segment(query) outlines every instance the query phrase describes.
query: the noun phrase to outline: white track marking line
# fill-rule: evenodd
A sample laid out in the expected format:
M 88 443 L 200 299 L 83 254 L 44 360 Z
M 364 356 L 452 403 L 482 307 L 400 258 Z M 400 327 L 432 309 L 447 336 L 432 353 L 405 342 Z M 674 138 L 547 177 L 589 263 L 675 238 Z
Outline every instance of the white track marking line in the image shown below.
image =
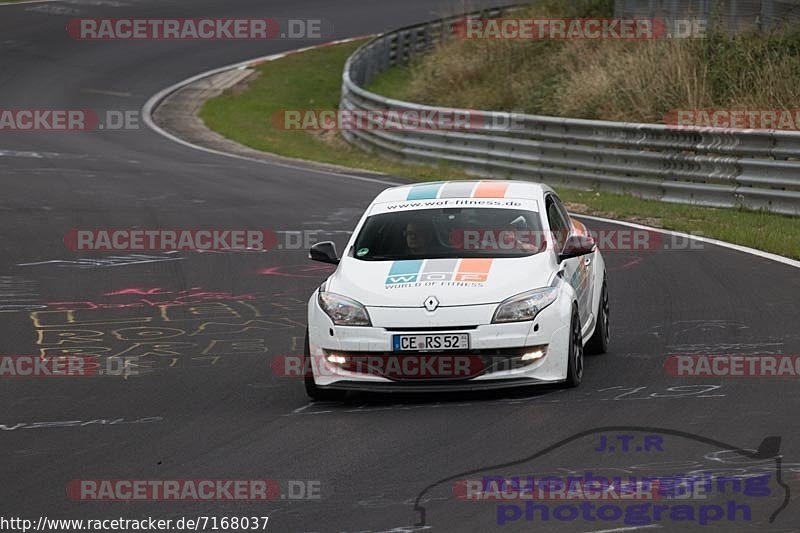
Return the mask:
M 133 93 L 125 92 L 120 92 L 108 90 L 92 89 L 82 89 L 81 92 L 83 93 L 103 95 L 107 96 L 124 97 L 131 97 Z
M 6 3 L 0 3 L 0 7 L 14 6 L 30 4 L 50 3 L 54 2 L 65 1 L 63 0 L 27 0 L 23 1 Z
M 632 531 L 642 529 L 656 528 L 660 528 L 663 526 L 656 524 L 650 524 L 652 525 L 637 526 L 617 528 L 613 529 L 597 530 L 590 531 L 585 533 L 610 533 L 617 532 Z
M 570 213 L 570 216 L 592 220 L 630 227 L 637 229 L 641 229 L 698 241 L 738 251 L 788 265 L 796 268 L 800 268 L 800 261 L 775 254 L 723 241 L 674 231 L 651 227 L 634 223 L 603 218 L 594 216 Z
M 290 55 L 328 46 L 350 42 L 371 36 L 359 36 L 256 58 L 203 72 L 164 89 L 153 96 L 146 102 L 142 110 L 143 121 L 153 131 L 181 145 L 208 153 L 264 164 L 293 169 L 324 175 L 391 185 L 402 185 L 400 183 L 386 179 L 371 178 L 316 169 L 300 165 L 293 165 L 279 162 L 263 160 L 208 148 L 193 144 L 169 133 L 156 125 L 152 118 L 152 113 L 161 101 L 174 92 L 194 82 L 229 70 L 250 68 L 256 64 L 277 60 Z M 574 214 L 576 217 L 656 232 L 686 238 L 719 246 L 785 264 L 800 269 L 800 262 L 786 257 L 723 241 L 627 222 L 586 215 Z

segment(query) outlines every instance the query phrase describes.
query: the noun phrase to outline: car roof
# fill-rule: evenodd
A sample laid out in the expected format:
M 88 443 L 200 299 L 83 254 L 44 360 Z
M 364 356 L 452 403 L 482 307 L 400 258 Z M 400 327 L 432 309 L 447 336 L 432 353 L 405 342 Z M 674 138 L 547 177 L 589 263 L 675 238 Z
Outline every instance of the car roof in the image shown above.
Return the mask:
M 438 199 L 439 198 L 503 198 L 532 199 L 539 200 L 548 192 L 553 192 L 549 186 L 539 183 L 517 180 L 455 180 L 453 181 L 423 182 L 389 188 L 380 193 L 372 203 L 375 204 L 380 203 Z

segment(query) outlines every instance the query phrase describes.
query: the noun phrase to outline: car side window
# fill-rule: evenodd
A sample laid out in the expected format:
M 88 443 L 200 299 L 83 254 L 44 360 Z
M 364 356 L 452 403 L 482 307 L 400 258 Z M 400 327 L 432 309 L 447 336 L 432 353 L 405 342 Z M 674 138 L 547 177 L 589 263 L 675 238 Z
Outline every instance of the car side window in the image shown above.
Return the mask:
M 547 196 L 546 203 L 547 215 L 550 228 L 557 245 L 557 252 L 561 252 L 564 248 L 565 244 L 570 232 L 569 225 L 565 219 L 555 200 L 552 196 Z
M 570 217 L 566 208 L 560 199 L 554 195 L 550 195 L 562 216 L 563 220 L 565 221 L 568 233 L 572 233 L 572 221 Z

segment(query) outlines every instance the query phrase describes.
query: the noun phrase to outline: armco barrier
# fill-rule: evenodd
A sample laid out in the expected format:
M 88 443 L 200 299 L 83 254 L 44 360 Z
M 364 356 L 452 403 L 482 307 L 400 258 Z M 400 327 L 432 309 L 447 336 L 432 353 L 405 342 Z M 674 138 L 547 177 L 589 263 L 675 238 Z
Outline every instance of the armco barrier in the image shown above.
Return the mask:
M 665 201 L 727 207 L 741 206 L 800 216 L 800 133 L 769 130 L 741 130 L 676 127 L 656 124 L 626 123 L 434 107 L 386 98 L 363 89 L 379 74 L 392 67 L 406 64 L 412 56 L 425 51 L 452 32 L 453 23 L 466 17 L 460 16 L 438 20 L 385 33 L 361 46 L 344 65 L 341 110 L 406 110 L 444 113 L 469 112 L 484 127 L 467 131 L 420 129 L 415 130 L 351 129 L 343 132 L 348 141 L 365 149 L 379 151 L 411 161 L 431 163 L 444 162 L 460 166 L 472 174 L 491 178 L 540 180 L 554 185 L 622 192 Z M 515 8 L 497 8 L 467 15 L 481 18 L 497 17 Z

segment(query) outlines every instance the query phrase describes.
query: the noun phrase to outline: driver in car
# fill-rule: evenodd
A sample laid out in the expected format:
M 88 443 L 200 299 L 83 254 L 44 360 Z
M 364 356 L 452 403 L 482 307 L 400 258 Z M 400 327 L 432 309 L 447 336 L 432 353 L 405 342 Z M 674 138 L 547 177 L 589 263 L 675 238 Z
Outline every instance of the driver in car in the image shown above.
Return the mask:
M 404 229 L 404 235 L 407 249 L 409 254 L 417 256 L 426 254 L 430 250 L 432 237 L 430 229 L 418 222 L 409 222 Z

